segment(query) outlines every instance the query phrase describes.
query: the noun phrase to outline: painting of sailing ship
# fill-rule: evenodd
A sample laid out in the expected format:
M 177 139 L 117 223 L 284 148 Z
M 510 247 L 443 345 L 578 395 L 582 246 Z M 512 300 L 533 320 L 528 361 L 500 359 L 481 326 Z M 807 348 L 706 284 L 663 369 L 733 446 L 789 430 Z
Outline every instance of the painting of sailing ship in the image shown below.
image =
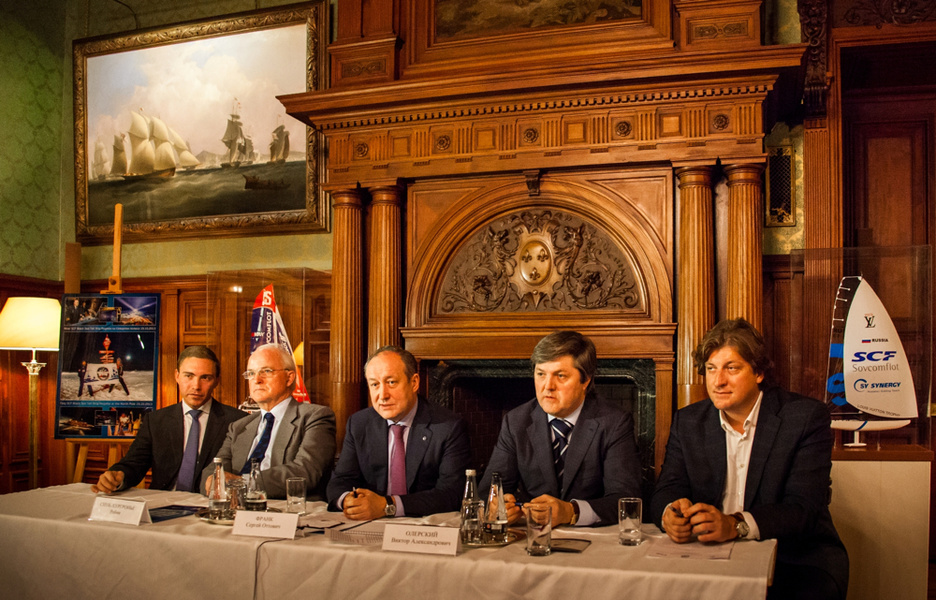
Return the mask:
M 266 11 L 256 17 L 257 28 L 217 36 L 220 25 L 197 26 L 175 44 L 164 41 L 186 29 L 177 27 L 165 33 L 154 32 L 153 41 L 121 51 L 105 51 L 113 46 L 99 41 L 77 42 L 78 54 L 87 53 L 81 66 L 84 76 L 83 103 L 79 102 L 76 86 L 76 115 L 83 112 L 86 132 L 79 131 L 76 205 L 77 237 L 112 226 L 115 204 L 122 204 L 125 231 L 163 232 L 205 230 L 258 223 L 268 226 L 277 222 L 322 224 L 321 207 L 316 198 L 317 156 L 309 156 L 309 148 L 316 149 L 305 125 L 287 115 L 276 96 L 306 91 L 317 84 L 309 74 L 311 48 L 309 11 L 317 6 Z M 247 18 L 231 20 L 238 28 L 254 22 Z M 270 27 L 279 18 L 283 25 Z

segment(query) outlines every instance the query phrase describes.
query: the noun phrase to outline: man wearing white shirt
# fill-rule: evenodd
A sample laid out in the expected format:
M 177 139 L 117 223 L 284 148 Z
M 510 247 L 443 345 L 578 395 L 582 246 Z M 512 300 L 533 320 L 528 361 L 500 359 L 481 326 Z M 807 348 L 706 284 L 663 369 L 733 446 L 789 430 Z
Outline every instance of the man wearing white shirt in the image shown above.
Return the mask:
M 260 463 L 262 484 L 269 498 L 285 498 L 287 477 L 304 477 L 310 501 L 324 499 L 324 490 L 335 456 L 335 415 L 329 407 L 308 403 L 299 403 L 292 396 L 299 375 L 292 355 L 276 343 L 258 347 L 249 358 L 244 376 L 248 380 L 250 395 L 261 410 L 232 424 L 218 454 L 228 479 L 239 477 L 250 468 L 250 458 L 257 458 Z M 209 463 L 202 472 L 202 491 L 210 489 L 214 467 Z
M 349 419 L 341 455 L 328 488 L 329 509 L 343 511 L 346 517 L 356 520 L 398 516 L 418 516 L 459 510 L 466 468 L 470 457 L 467 426 L 463 419 L 447 409 L 432 404 L 418 396 L 420 381 L 415 358 L 405 349 L 388 345 L 376 351 L 365 364 L 365 373 L 372 406 L 356 413 Z
M 617 405 L 594 396 L 590 391 L 597 368 L 596 348 L 589 338 L 575 331 L 559 331 L 547 335 L 538 342 L 531 356 L 536 397 L 512 410 L 504 417 L 496 444 L 480 484 L 482 493 L 486 493 L 494 472 L 501 474 L 508 520 L 514 523 L 520 516 L 519 502 L 549 507 L 553 526 L 565 525 L 584 526 L 617 524 L 617 502 L 620 497 L 641 497 L 640 464 L 632 415 Z
M 213 399 L 212 395 L 219 382 L 220 365 L 215 353 L 205 346 L 189 346 L 179 355 L 175 377 L 182 401 L 146 415 L 134 440 L 124 458 L 104 472 L 92 488 L 94 492 L 114 493 L 137 485 L 152 467 L 151 489 L 191 491 L 197 492 L 202 469 L 211 462 L 223 443 L 228 425 L 247 415 L 243 412 Z
M 696 366 L 705 378 L 709 398 L 683 408 L 674 416 L 662 469 L 651 503 L 651 517 L 675 542 L 682 543 L 697 539 L 702 542 L 776 538 L 778 542 L 777 566 L 768 598 L 804 598 L 845 599 L 848 580 L 848 557 L 836 531 L 828 509 L 832 441 L 829 410 L 818 401 L 774 387 L 761 387 L 771 366 L 762 335 L 745 320 L 724 320 L 707 333 L 693 354 Z

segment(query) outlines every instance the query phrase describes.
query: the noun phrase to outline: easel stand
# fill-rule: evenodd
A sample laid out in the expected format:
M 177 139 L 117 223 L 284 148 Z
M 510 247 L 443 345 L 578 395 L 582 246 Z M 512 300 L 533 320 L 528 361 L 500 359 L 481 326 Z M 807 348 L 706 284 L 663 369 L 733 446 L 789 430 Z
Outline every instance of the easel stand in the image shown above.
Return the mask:
M 72 483 L 80 483 L 83 479 L 90 443 L 103 443 L 108 445 L 107 469 L 111 467 L 123 456 L 134 438 L 102 440 L 92 440 L 85 438 L 66 438 L 66 480 Z

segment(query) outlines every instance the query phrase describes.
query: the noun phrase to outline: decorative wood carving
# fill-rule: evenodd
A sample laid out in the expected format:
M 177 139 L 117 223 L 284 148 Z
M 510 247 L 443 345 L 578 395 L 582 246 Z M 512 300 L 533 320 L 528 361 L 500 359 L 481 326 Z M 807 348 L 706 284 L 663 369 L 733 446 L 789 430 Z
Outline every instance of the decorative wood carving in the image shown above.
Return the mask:
M 868 26 L 874 26 L 879 29 L 886 24 L 905 26 L 912 25 L 926 21 L 936 20 L 936 0 L 855 0 L 844 14 L 844 22 L 836 25 Z
M 438 300 L 440 313 L 488 312 L 543 312 L 610 309 L 627 310 L 645 305 L 635 281 L 635 270 L 626 253 L 612 242 L 606 232 L 580 218 L 561 211 L 525 210 L 510 214 L 488 224 L 472 238 L 454 258 L 449 269 L 443 276 L 443 286 Z
M 685 0 L 674 3 L 680 35 L 678 39 L 679 47 L 684 50 L 721 49 L 727 50 L 742 47 L 756 47 L 760 45 L 760 13 L 761 1 L 711 1 Z
M 827 73 L 828 67 L 828 32 L 827 28 L 828 16 L 828 0 L 798 0 L 797 6 L 800 18 L 802 36 L 808 45 L 805 57 L 806 63 L 806 74 L 804 94 L 804 104 L 807 116 L 815 118 L 822 117 L 826 114 L 826 101 L 829 85 Z
M 763 136 L 762 105 L 773 86 L 775 76 L 728 82 L 724 81 L 651 89 L 620 86 L 589 93 L 546 93 L 512 97 L 439 101 L 430 112 L 420 105 L 390 106 L 364 114 L 338 112 L 313 120 L 328 138 L 329 156 L 328 168 L 331 185 L 369 185 L 391 179 L 488 172 L 527 171 L 570 166 L 618 165 L 624 162 L 678 161 L 680 157 L 708 157 L 737 161 L 760 159 L 763 153 L 759 143 Z

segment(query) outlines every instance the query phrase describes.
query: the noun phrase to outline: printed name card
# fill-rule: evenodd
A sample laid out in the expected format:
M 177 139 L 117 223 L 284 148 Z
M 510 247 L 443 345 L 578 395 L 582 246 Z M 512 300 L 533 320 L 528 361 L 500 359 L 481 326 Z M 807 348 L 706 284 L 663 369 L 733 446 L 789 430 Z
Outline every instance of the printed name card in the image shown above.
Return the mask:
M 238 510 L 235 516 L 232 534 L 236 535 L 288 539 L 295 539 L 299 513 L 283 513 L 252 511 Z
M 106 521 L 132 525 L 138 525 L 142 523 L 152 523 L 144 500 L 137 498 L 116 498 L 108 496 L 100 496 L 95 499 L 89 520 L 96 521 Z
M 387 523 L 384 530 L 382 549 L 392 551 L 438 554 L 456 556 L 459 545 L 459 528 Z

